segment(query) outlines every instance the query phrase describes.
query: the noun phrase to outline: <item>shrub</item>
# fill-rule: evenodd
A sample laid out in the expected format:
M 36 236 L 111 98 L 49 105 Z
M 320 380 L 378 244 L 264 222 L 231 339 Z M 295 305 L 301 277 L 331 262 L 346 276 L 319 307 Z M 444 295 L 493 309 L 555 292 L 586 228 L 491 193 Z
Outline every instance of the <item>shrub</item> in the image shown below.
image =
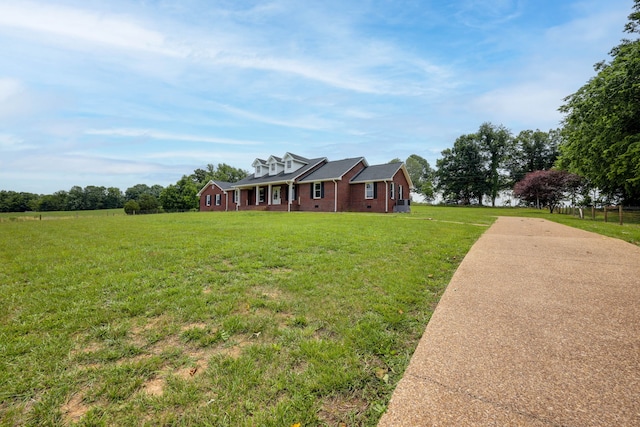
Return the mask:
M 140 207 L 138 203 L 134 200 L 130 200 L 125 203 L 124 208 L 126 214 L 130 215 L 140 211 Z

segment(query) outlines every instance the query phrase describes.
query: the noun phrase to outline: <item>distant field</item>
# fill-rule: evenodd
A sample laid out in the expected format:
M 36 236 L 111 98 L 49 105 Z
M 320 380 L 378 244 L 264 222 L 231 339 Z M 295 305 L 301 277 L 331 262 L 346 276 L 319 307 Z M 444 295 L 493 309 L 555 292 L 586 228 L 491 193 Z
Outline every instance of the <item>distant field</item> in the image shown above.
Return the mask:
M 0 222 L 5 221 L 24 221 L 37 220 L 60 219 L 67 219 L 83 217 L 94 217 L 117 216 L 122 216 L 126 215 L 123 209 L 107 209 L 103 210 L 73 211 L 38 212 L 12 212 L 10 213 L 0 212 Z
M 170 214 L 138 216 L 69 213 L 58 221 L 7 220 L 0 223 L 0 425 L 203 425 L 254 426 L 328 425 L 375 426 L 400 378 L 440 296 L 465 253 L 498 215 L 513 214 L 549 217 L 536 210 L 414 207 L 412 214 L 397 215 L 247 212 Z M 640 227 L 617 227 L 633 239 L 640 241 Z

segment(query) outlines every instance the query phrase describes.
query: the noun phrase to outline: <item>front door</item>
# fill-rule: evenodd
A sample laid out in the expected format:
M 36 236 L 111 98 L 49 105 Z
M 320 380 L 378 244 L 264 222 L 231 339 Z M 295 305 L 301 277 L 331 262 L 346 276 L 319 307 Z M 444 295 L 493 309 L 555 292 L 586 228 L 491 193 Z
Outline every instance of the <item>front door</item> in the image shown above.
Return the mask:
M 279 187 L 273 187 L 272 192 L 272 204 L 277 205 L 281 204 L 281 187 L 277 186 Z

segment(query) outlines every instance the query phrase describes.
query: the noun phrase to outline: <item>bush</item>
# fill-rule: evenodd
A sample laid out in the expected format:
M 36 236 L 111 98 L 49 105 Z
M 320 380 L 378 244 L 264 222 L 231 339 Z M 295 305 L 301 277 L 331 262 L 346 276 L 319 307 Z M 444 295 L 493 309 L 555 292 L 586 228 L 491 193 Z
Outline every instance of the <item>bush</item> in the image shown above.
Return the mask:
M 130 200 L 125 203 L 124 208 L 126 214 L 130 215 L 140 211 L 140 207 L 138 203 L 134 200 Z

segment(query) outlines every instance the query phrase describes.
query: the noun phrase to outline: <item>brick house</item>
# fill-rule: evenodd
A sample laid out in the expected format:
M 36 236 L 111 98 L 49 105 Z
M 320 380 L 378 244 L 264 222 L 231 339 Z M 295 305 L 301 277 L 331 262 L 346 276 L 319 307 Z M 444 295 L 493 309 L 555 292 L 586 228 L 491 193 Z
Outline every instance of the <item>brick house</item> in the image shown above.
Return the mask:
M 266 160 L 258 158 L 252 163 L 254 173 L 236 183 L 209 182 L 198 194 L 200 201 L 200 210 L 233 210 L 306 211 L 333 212 L 355 211 L 364 212 L 410 212 L 409 190 L 413 185 L 403 162 L 370 166 L 364 157 L 359 157 L 333 161 L 328 161 L 326 157 L 309 159 L 287 152 L 283 157 L 271 156 Z M 221 205 L 214 204 L 219 200 Z
M 231 183 L 220 181 L 215 181 L 211 180 L 196 194 L 199 198 L 199 211 L 221 211 L 236 210 L 235 193 Z

